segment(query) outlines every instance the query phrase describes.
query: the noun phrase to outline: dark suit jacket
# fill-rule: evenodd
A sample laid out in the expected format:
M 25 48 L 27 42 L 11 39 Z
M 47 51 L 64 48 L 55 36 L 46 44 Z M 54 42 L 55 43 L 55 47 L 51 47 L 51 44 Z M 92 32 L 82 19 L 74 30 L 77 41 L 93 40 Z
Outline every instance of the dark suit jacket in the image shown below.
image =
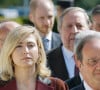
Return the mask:
M 66 84 L 61 80 L 56 78 L 51 78 L 48 80 L 52 81 L 48 84 L 44 83 L 38 80 L 36 82 L 36 89 L 34 90 L 68 90 L 68 88 Z M 17 90 L 16 81 L 15 79 L 12 80 L 8 82 L 2 81 L 0 81 L 0 90 Z M 47 80 L 47 82 L 48 82 L 48 81 Z
M 79 75 L 78 73 L 78 75 L 73 77 L 73 78 L 67 80 L 66 79 L 65 84 L 66 82 L 69 88 L 69 89 L 73 89 L 72 88 L 77 86 L 82 83 L 81 79 Z
M 81 83 L 81 84 L 69 90 L 85 90 L 83 83 Z
M 59 34 L 54 32 L 52 34 L 52 42 L 51 40 L 52 45 L 51 48 L 54 49 L 60 46 L 61 44 L 61 39 Z
M 69 79 L 68 71 L 67 70 L 64 59 L 63 54 L 61 48 L 61 46 L 59 46 L 59 47 L 51 51 L 47 54 L 47 60 L 48 58 L 47 62 L 48 60 L 48 65 L 50 68 L 52 72 L 52 76 L 55 77 L 57 77 L 63 80 Z

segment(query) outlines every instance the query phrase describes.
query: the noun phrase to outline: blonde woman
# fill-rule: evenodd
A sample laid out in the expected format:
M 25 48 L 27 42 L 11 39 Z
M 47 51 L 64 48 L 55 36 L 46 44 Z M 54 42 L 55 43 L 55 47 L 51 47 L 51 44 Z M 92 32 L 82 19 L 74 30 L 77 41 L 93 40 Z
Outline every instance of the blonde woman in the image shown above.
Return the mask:
M 34 27 L 28 26 L 20 26 L 10 32 L 6 39 L 2 49 L 1 51 L 0 58 L 0 90 L 68 90 L 66 85 L 65 84 L 62 80 L 51 77 L 50 76 L 50 71 L 46 66 L 46 57 L 44 49 L 42 43 L 41 39 L 37 31 Z

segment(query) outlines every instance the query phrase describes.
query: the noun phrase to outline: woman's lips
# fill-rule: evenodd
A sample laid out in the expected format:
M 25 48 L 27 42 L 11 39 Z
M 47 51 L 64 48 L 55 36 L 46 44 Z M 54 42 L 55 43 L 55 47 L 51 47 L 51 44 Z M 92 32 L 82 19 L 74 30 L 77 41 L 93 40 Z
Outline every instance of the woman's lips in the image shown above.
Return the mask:
M 21 60 L 26 60 L 33 59 L 31 57 L 25 57 Z

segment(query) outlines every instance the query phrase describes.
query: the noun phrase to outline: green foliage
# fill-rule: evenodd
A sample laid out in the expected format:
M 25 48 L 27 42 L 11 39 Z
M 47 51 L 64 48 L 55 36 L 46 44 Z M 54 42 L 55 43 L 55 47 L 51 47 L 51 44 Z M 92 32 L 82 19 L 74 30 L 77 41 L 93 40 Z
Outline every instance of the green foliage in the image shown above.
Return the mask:
M 0 3 L 0 8 L 13 7 L 18 6 L 22 6 L 23 4 L 23 0 L 1 0 Z
M 11 19 L 7 19 L 1 16 L 0 19 L 0 21 L 5 20 L 10 20 L 15 21 L 22 25 L 25 24 L 31 24 L 31 23 L 28 18 L 20 17 Z
M 74 6 L 78 6 L 83 8 L 87 10 L 90 10 L 98 4 L 100 4 L 100 0 L 74 0 Z
M 19 18 L 10 19 L 17 22 L 21 24 L 25 23 L 23 22 L 23 18 L 21 17 L 17 17 Z

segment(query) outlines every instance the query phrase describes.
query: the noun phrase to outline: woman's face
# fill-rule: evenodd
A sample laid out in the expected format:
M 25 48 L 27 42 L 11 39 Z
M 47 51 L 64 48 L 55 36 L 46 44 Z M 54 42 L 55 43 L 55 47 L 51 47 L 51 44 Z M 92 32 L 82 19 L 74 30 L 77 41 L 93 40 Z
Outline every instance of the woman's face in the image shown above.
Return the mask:
M 37 61 L 39 56 L 38 51 L 38 47 L 35 36 L 33 36 L 32 34 L 30 35 L 18 43 L 18 46 L 17 44 L 12 54 L 12 57 L 14 65 L 20 67 L 29 67 L 35 65 L 35 64 Z

